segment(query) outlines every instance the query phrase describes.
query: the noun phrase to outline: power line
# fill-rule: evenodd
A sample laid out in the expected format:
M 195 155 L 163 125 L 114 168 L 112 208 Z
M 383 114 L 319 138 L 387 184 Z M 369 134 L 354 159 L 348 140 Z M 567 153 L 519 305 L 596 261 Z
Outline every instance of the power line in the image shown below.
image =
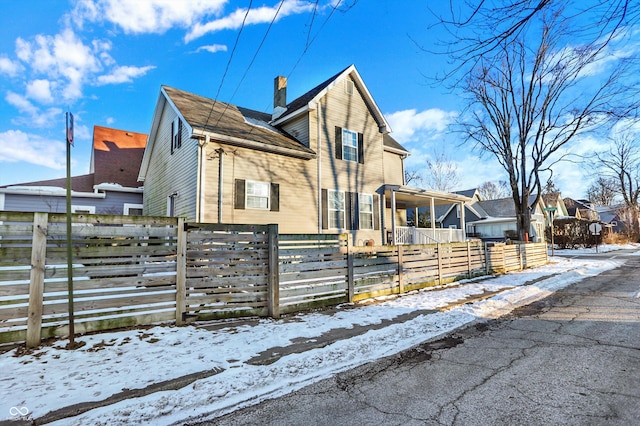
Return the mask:
M 216 103 L 218 98 L 223 84 L 229 69 L 241 35 L 246 23 L 247 18 L 252 6 L 252 0 L 250 0 L 249 5 L 244 16 L 240 29 L 238 33 L 233 47 L 231 53 L 227 62 L 226 67 L 221 80 L 218 88 L 213 102 L 206 121 L 204 127 L 206 128 L 213 112 Z
M 254 63 L 256 58 L 258 54 L 262 48 L 271 29 L 283 5 L 285 0 L 281 0 L 281 1 L 261 41 L 252 58 L 250 62 L 237 85 L 229 101 L 230 103 L 237 93 L 241 85 L 245 79 L 250 69 Z M 224 109 L 222 113 L 219 117 L 215 125 L 216 127 L 224 115 L 224 114 L 228 108 L 229 103 L 227 102 Z

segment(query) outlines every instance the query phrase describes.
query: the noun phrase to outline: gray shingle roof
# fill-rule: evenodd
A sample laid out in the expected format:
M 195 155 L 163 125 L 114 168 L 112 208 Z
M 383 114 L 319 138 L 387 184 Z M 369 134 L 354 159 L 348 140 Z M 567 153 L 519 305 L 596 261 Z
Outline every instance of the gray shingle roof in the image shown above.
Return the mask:
M 259 142 L 266 145 L 296 151 L 305 156 L 315 155 L 314 151 L 308 148 L 289 134 L 268 124 L 271 116 L 265 113 L 214 100 L 167 86 L 161 86 L 188 123 L 195 131 L 199 130 L 244 140 Z
M 478 203 L 481 207 L 489 216 L 494 217 L 516 217 L 515 209 L 515 205 L 512 197 L 499 199 L 478 201 Z M 530 195 L 529 198 L 530 207 L 538 195 Z
M 384 135 L 383 133 L 383 145 L 387 147 L 392 149 L 404 151 L 408 153 L 408 151 L 390 135 L 385 133 Z

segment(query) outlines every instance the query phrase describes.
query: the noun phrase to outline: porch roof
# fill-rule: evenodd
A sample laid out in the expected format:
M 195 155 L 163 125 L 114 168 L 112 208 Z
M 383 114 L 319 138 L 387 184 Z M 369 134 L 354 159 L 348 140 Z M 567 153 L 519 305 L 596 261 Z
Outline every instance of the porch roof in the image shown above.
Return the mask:
M 435 205 L 445 205 L 462 202 L 464 203 L 471 202 L 472 198 L 460 194 L 450 193 L 398 185 L 390 185 L 388 184 L 383 186 L 383 190 L 386 197 L 390 197 L 393 191 L 395 194 L 396 203 L 403 204 L 405 208 L 416 208 L 430 206 L 432 198 Z

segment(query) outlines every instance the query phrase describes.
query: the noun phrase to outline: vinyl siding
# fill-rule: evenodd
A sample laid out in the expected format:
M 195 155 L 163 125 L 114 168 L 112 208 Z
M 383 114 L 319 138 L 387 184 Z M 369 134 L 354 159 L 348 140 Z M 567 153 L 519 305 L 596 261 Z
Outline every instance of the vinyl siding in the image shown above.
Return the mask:
M 218 222 L 218 183 L 219 157 L 215 150 L 221 148 L 225 151 L 223 159 L 223 200 L 222 223 L 258 224 L 278 224 L 280 233 L 317 233 L 317 198 L 314 193 L 315 183 L 315 160 L 305 160 L 264 152 L 214 143 L 210 143 L 206 149 L 207 157 L 204 181 L 205 183 L 204 222 Z M 239 209 L 234 207 L 236 179 L 274 183 L 279 185 L 279 211 L 273 211 L 247 208 Z
M 171 154 L 171 125 L 176 116 L 175 112 L 169 105 L 165 104 L 158 127 L 144 184 L 144 215 L 154 215 L 163 216 L 167 214 L 167 197 L 177 191 L 176 204 L 176 216 L 184 217 L 191 221 L 196 219 L 197 162 L 198 142 L 189 135 L 189 128 L 184 122 L 182 128 L 182 145 Z
M 389 152 L 383 152 L 384 170 L 384 184 L 404 185 L 404 176 L 403 161 L 400 155 Z
M 302 115 L 289 122 L 285 123 L 282 127 L 285 131 L 294 137 L 303 144 L 308 147 L 310 147 L 309 133 L 310 131 L 308 114 L 302 114 Z
M 349 95 L 345 92 L 343 83 L 337 83 L 319 102 L 320 108 L 310 112 L 310 148 L 316 151 L 321 159 L 321 187 L 327 189 L 370 194 L 380 194 L 381 187 L 385 182 L 383 159 L 383 148 L 382 135 L 375 120 L 358 91 L 354 89 L 353 94 Z M 336 159 L 335 152 L 335 126 L 363 134 L 364 142 L 364 165 L 357 162 Z M 383 230 L 344 231 L 350 233 L 353 244 L 363 244 L 365 240 L 373 239 L 378 243 L 382 242 Z M 318 119 L 320 126 L 320 141 L 318 141 Z M 334 229 L 329 229 L 324 232 L 339 232 Z M 374 206 L 379 212 L 380 206 Z
M 33 195 L 5 194 L 5 203 L 4 210 L 11 211 L 30 211 L 62 213 L 66 212 L 66 196 Z M 72 205 L 89 206 L 95 207 L 95 214 L 123 214 L 124 203 L 138 204 L 142 204 L 142 194 L 107 191 L 105 199 L 84 197 L 72 197 Z

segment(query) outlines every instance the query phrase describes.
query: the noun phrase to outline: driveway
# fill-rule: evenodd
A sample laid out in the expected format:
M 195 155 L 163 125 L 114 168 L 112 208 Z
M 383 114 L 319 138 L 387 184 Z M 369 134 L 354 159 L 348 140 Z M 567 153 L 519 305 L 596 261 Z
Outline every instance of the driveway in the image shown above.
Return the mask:
M 423 425 L 427 424 L 464 425 L 614 424 L 621 425 L 638 424 L 640 415 L 640 257 L 628 257 L 625 265 L 568 287 L 546 299 L 520 309 L 505 317 L 475 324 L 437 341 L 428 342 L 394 356 L 348 371 L 285 396 L 199 424 L 233 425 L 256 424 L 279 425 Z M 601 255 L 622 257 L 620 252 Z

